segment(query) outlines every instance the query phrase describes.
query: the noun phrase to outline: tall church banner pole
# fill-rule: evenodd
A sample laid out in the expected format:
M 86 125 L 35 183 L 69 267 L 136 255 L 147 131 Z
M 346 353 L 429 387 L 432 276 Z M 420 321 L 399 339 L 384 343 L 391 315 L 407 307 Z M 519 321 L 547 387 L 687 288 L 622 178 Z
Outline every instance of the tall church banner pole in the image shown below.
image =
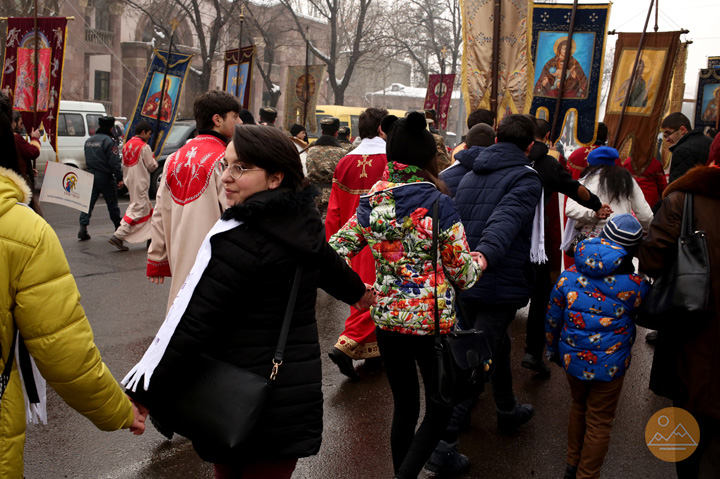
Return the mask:
M 307 39 L 307 34 L 309 31 L 309 27 L 306 27 L 306 40 L 305 71 L 305 75 L 303 89 L 303 109 L 302 124 L 303 128 L 307 127 L 308 106 L 310 94 L 309 81 L 309 39 Z M 285 128 L 289 129 L 290 124 Z
M 631 75 L 628 83 L 628 87 L 626 92 L 621 111 L 610 145 L 617 148 L 617 143 L 622 124 L 634 85 L 636 77 L 638 66 L 641 56 L 646 32 L 652 12 L 655 0 L 651 0 L 646 19 L 643 30 L 641 34 L 637 51 Z
M 242 46 L 243 26 L 245 17 L 244 14 L 244 4 L 242 4 L 239 18 L 240 24 L 240 29 L 238 45 L 238 61 L 236 69 L 235 88 L 235 95 L 238 99 L 240 103 L 241 108 L 245 108 L 243 101 L 244 98 L 239 98 L 239 89 L 240 63 L 242 52 Z
M 572 49 L 572 41 L 575 25 L 575 21 L 578 4 L 578 0 L 574 0 L 569 27 L 568 36 L 565 51 L 565 55 L 561 73 L 557 99 L 550 134 L 550 140 L 553 145 L 558 138 L 562 135 L 556 135 L 556 131 L 560 114 L 562 100 L 564 92 L 567 68 L 571 57 Z
M 500 42 L 501 0 L 495 0 L 494 4 L 493 25 L 493 46 L 492 69 L 492 74 L 491 97 L 490 102 L 491 110 L 496 120 L 497 120 L 498 107 L 497 96 L 498 96 L 499 70 Z
M 33 20 L 34 42 L 34 93 L 33 116 L 33 128 L 37 128 L 37 113 L 38 103 L 39 81 L 39 54 L 38 29 L 37 0 L 34 0 L 34 15 Z
M 440 119 L 441 111 L 442 99 L 444 91 L 444 62 L 445 54 L 447 50 L 445 46 L 441 50 L 441 65 L 439 87 L 439 92 L 437 98 L 436 104 L 436 108 L 435 121 L 438 123 L 434 126 L 439 130 L 441 125 Z
M 174 18 L 170 21 L 171 31 L 171 35 L 169 43 L 168 54 L 167 60 L 165 66 L 161 88 L 161 92 L 157 112 L 155 130 L 154 134 L 155 140 L 152 149 L 155 151 L 159 139 L 158 130 L 162 116 L 162 112 L 165 95 L 165 90 L 168 72 L 170 65 L 174 36 L 174 32 L 179 24 L 178 19 Z

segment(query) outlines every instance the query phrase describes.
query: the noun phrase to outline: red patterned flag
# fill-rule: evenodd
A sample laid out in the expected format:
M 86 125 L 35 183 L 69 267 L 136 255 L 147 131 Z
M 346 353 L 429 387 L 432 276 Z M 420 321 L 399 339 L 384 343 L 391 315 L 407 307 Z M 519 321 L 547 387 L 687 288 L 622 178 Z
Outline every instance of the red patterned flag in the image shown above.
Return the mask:
M 446 130 L 449 110 L 455 78 L 456 74 L 446 74 L 442 75 L 436 74 L 430 74 L 429 79 L 428 86 L 424 106 L 425 109 L 436 109 L 439 125 L 436 125 L 439 129 Z M 441 83 L 441 76 L 442 78 L 442 86 Z
M 6 48 L 1 81 L 2 91 L 12 99 L 14 110 L 20 112 L 24 123 L 29 130 L 43 125 L 52 148 L 56 149 L 57 117 L 61 92 L 65 45 L 66 25 L 67 21 L 65 17 L 39 17 L 37 21 L 37 36 L 34 30 L 34 18 L 8 18 Z M 37 61 L 35 56 L 37 50 Z

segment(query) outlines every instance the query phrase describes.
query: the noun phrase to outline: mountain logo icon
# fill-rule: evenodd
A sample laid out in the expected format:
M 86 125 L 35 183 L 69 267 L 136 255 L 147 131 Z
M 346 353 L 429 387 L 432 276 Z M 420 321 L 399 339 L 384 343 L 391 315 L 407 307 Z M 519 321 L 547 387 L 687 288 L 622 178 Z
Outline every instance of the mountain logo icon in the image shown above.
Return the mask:
M 645 433 L 646 443 L 651 452 L 659 459 L 670 462 L 677 462 L 690 456 L 696 450 L 700 438 L 699 427 L 694 417 L 686 410 L 679 408 L 665 408 L 652 416 L 648 422 Z

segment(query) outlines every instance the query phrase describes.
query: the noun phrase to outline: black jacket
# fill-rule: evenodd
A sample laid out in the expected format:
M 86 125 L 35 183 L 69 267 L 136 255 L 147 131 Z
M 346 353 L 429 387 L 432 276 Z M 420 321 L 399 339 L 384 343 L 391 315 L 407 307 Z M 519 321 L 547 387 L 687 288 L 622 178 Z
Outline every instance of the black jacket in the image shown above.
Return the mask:
M 672 153 L 672 158 L 669 176 L 669 183 L 673 182 L 685 174 L 691 168 L 698 165 L 705 165 L 708 159 L 710 147 L 712 143 L 712 139 L 703 134 L 702 127 L 686 133 L 677 143 L 669 148 Z
M 242 225 L 213 237 L 211 259 L 167 348 L 152 377 L 149 392 L 138 390 L 133 396 L 152 410 L 154 388 L 181 388 L 184 378 L 197 373 L 193 364 L 201 353 L 232 363 L 264 377 L 269 376 L 297 264 L 302 264 L 303 272 L 282 365 L 272 389 L 268 406 L 255 428 L 239 462 L 248 459 L 292 459 L 317 454 L 321 443 L 323 406 L 320 350 L 315 315 L 316 294 L 318 286 L 349 305 L 358 301 L 366 291 L 362 281 L 326 242 L 322 223 L 314 203 L 315 189 L 307 188 L 298 194 L 284 189 L 268 190 L 255 194 L 244 203 L 230 208 L 222 216 L 244 221 Z
M 98 132 L 86 140 L 84 147 L 84 151 L 87 168 L 89 172 L 109 177 L 114 176 L 116 182 L 122 181 L 123 177 L 122 165 L 118 149 L 118 144 L 109 134 L 102 132 Z

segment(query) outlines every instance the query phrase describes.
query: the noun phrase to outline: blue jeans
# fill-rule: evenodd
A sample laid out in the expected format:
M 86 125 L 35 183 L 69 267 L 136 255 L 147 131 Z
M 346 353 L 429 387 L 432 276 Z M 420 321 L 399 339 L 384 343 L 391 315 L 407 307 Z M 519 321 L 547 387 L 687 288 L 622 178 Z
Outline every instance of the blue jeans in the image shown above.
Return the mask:
M 81 213 L 79 221 L 81 226 L 88 226 L 96 202 L 101 194 L 105 200 L 110 217 L 114 224 L 116 230 L 120 225 L 122 219 L 118 205 L 117 190 L 117 184 L 113 177 L 98 173 L 94 173 L 94 180 L 89 210 L 88 213 Z

